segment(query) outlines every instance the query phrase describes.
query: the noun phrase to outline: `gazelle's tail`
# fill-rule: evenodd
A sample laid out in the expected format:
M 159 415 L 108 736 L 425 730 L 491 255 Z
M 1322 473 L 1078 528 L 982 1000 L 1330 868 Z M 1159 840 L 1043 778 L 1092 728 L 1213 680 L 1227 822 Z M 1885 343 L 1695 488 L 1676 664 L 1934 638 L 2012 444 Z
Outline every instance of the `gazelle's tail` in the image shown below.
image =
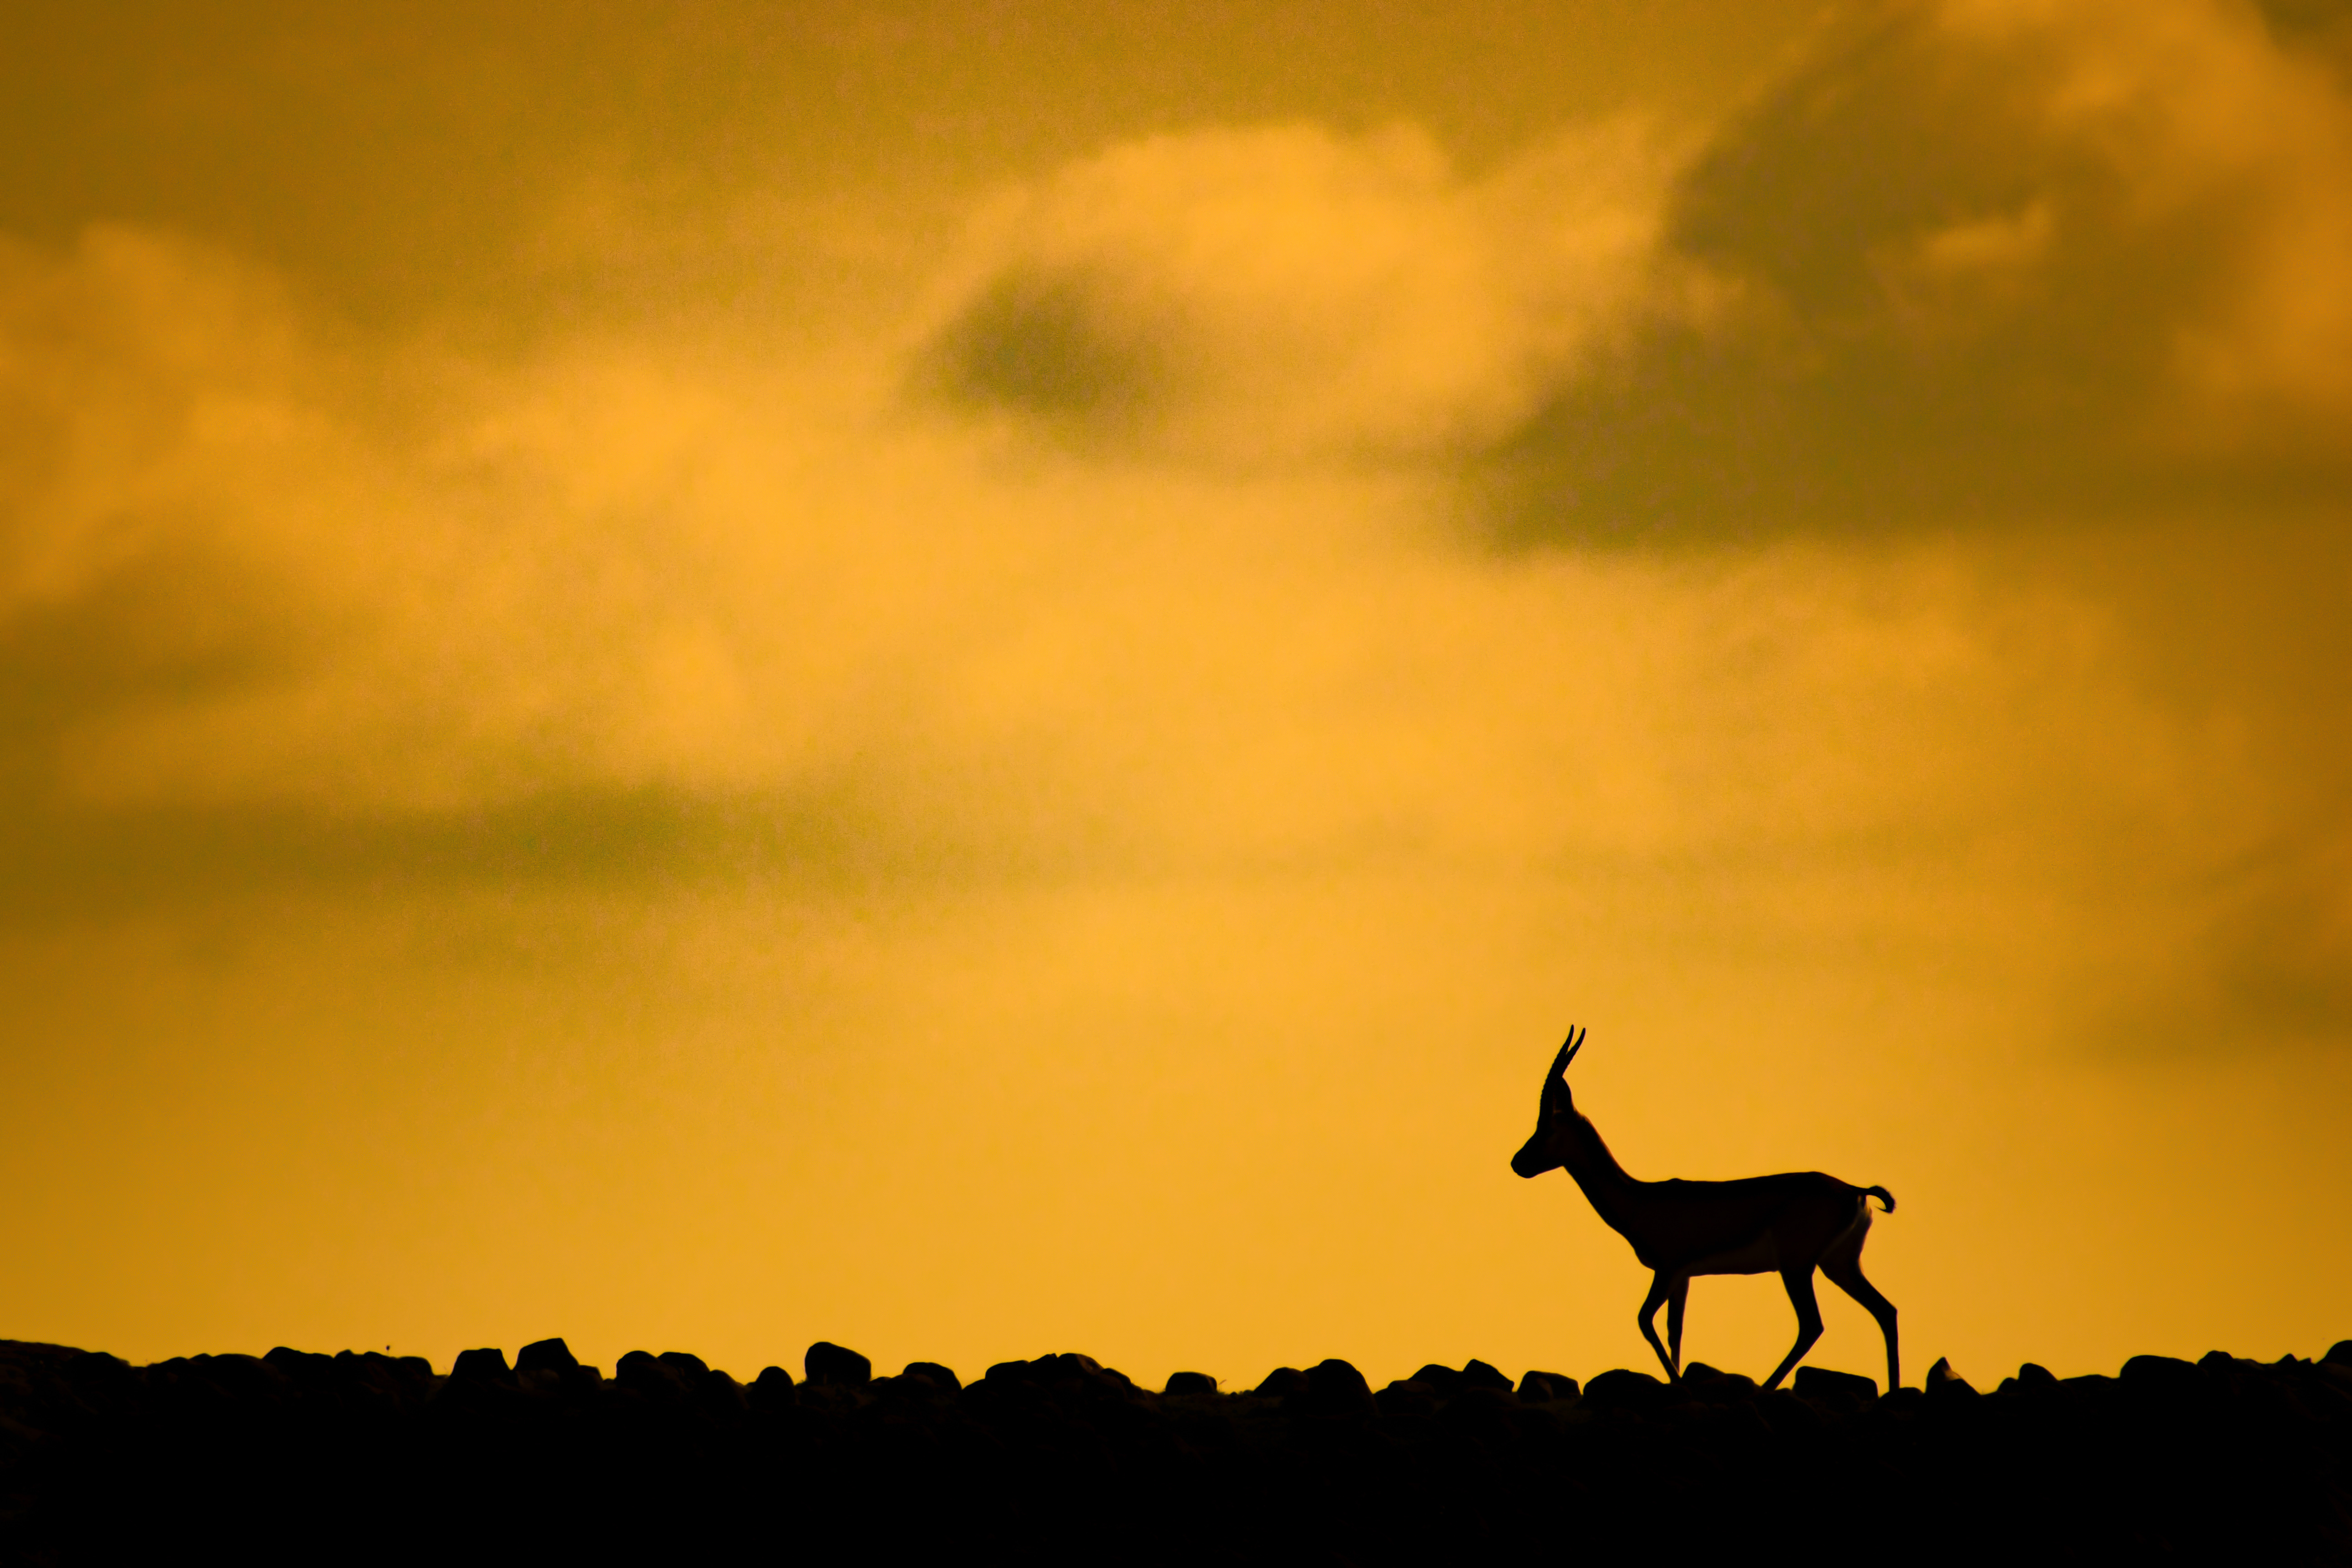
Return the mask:
M 1895 1207 L 1895 1201 L 1892 1194 L 1883 1187 L 1874 1185 L 1863 1190 L 1864 1197 L 1874 1196 L 1880 1200 L 1885 1212 L 1893 1212 Z

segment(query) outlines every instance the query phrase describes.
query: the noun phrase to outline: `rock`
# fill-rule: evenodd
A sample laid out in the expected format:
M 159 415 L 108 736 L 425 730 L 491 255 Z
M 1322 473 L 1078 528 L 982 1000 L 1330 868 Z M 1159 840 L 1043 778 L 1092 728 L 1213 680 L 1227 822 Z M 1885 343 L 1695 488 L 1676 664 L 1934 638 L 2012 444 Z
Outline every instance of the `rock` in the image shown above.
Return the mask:
M 1123 1373 L 1106 1367 L 1093 1357 L 1078 1352 L 1059 1352 L 1037 1358 L 1028 1363 L 1033 1376 L 1062 1384 L 1108 1390 L 1132 1390 L 1135 1385 Z
M 1523 1376 L 1517 1392 L 1521 1401 L 1549 1401 L 1578 1398 L 1580 1387 L 1577 1380 L 1565 1374 L 1531 1370 Z
M 2021 1364 L 2016 1380 L 2021 1388 L 2031 1389 L 2053 1388 L 2058 1381 L 2047 1368 L 2038 1363 L 2028 1362 Z
M 941 1363 L 919 1361 L 908 1363 L 901 1375 L 925 1379 L 947 1393 L 953 1394 L 961 1392 L 962 1384 L 954 1372 Z
M 794 1382 L 789 1372 L 780 1366 L 771 1365 L 761 1371 L 748 1390 L 747 1399 L 751 1408 L 757 1411 L 781 1410 L 792 1406 L 796 1399 Z
M 554 1337 L 527 1344 L 518 1353 L 514 1368 L 520 1373 L 543 1371 L 562 1372 L 581 1365 L 562 1338 Z
M 1429 1363 L 1419 1370 L 1408 1380 L 1439 1395 L 1449 1395 L 1458 1388 L 1462 1381 L 1463 1374 L 1454 1369 L 1436 1363 Z
M 1832 1409 L 1853 1415 L 1868 1408 L 1878 1399 L 1878 1385 L 1870 1377 L 1823 1368 L 1807 1366 L 1797 1369 L 1792 1390 L 1798 1398 L 1815 1401 Z
M 394 1359 L 378 1352 L 354 1352 L 347 1350 L 337 1353 L 334 1360 L 347 1384 L 363 1390 L 368 1396 L 383 1400 L 396 1405 L 404 1401 L 408 1392 L 403 1370 Z
M 1440 1406 L 1437 1393 L 1416 1380 L 1397 1380 L 1376 1394 L 1374 1399 L 1376 1407 L 1383 1416 L 1427 1416 L 1434 1414 Z
M 865 1355 L 827 1342 L 817 1342 L 810 1346 L 804 1356 L 805 1379 L 809 1384 L 820 1386 L 862 1387 L 871 1382 L 871 1363 Z
M 1724 1372 L 1704 1363 L 1695 1363 L 1684 1369 L 1681 1385 L 1685 1395 L 1710 1404 L 1737 1404 L 1752 1398 L 1760 1391 L 1755 1382 L 1744 1374 Z
M 1165 1394 L 1177 1396 L 1214 1394 L 1217 1390 L 1216 1380 L 1208 1374 L 1191 1371 L 1180 1371 L 1171 1374 L 1164 1390 Z
M 511 1373 L 501 1348 L 478 1348 L 460 1351 L 449 1375 L 459 1382 L 504 1382 L 511 1380 Z
M 2352 1366 L 2322 1362 L 2312 1365 L 2307 1389 L 2311 1398 L 2326 1410 L 2332 1411 L 2334 1419 L 2352 1431 Z
M 307 1396 L 318 1396 L 331 1400 L 352 1387 L 353 1368 L 348 1363 L 339 1365 L 334 1358 L 320 1353 L 300 1352 L 283 1346 L 275 1347 L 261 1358 L 264 1363 L 289 1378 Z
M 293 1387 L 292 1380 L 257 1357 L 232 1352 L 192 1357 L 187 1363 L 190 1373 L 233 1403 L 272 1404 L 286 1396 Z M 488 1352 L 503 1369 L 503 1357 L 494 1351 Z
M 1092 1357 L 1077 1352 L 1054 1352 L 1030 1360 L 995 1363 L 982 1381 L 1027 1384 L 1054 1390 L 1062 1394 L 1126 1393 L 1135 1386 L 1124 1374 L 1104 1367 Z
M 651 1353 L 639 1350 L 635 1350 L 624 1354 L 616 1364 L 615 1380 L 621 1386 L 655 1399 L 675 1398 L 680 1391 L 667 1369 Z
M 2127 1386 L 2144 1392 L 2172 1395 L 2191 1392 L 2199 1386 L 2197 1370 L 2193 1363 L 2169 1356 L 2144 1354 L 2131 1357 L 2121 1369 L 2121 1380 Z
M 2352 1339 L 2336 1342 L 2320 1359 L 2323 1364 L 2352 1367 Z
M 1784 1388 L 1763 1394 L 1750 1406 L 1772 1433 L 1782 1438 L 1811 1436 L 1822 1428 L 1823 1418 L 1808 1398 Z
M 1979 1392 L 1952 1370 L 1947 1358 L 1939 1358 L 1929 1370 L 1925 1382 L 1926 1392 L 1932 1396 L 1941 1397 L 1955 1396 L 1965 1398 L 1976 1397 Z
M 1599 1407 L 1645 1410 L 1657 1408 L 1668 1402 L 1668 1385 L 1652 1375 L 1628 1369 L 1612 1369 L 1597 1374 L 1585 1385 L 1581 1394 L 1586 1403 Z
M 1306 1373 L 1298 1369 L 1286 1366 L 1274 1369 L 1253 1392 L 1261 1395 L 1287 1397 L 1305 1394 L 1308 1390 L 1308 1381 Z
M 1307 1388 L 1302 1408 L 1309 1415 L 1328 1417 L 1357 1417 L 1375 1415 L 1378 1412 L 1367 1381 L 1350 1363 L 1331 1357 L 1305 1372 Z
M 743 1387 L 724 1371 L 706 1368 L 700 1376 L 688 1384 L 690 1400 L 695 1407 L 708 1415 L 739 1416 L 750 1407 Z
M 1436 1421 L 1443 1429 L 1487 1448 L 1507 1447 L 1516 1442 L 1517 1433 L 1513 1421 L 1520 1407 L 1516 1395 L 1510 1391 L 1465 1384 L 1437 1411 Z
M 1508 1393 L 1513 1391 L 1513 1383 L 1491 1364 L 1474 1358 L 1467 1363 L 1462 1371 L 1461 1379 L 1463 1386 L 1485 1388 Z
M 693 1353 L 674 1351 L 661 1353 L 656 1359 L 677 1385 L 689 1393 L 698 1390 L 712 1375 L 711 1370 L 702 1359 Z

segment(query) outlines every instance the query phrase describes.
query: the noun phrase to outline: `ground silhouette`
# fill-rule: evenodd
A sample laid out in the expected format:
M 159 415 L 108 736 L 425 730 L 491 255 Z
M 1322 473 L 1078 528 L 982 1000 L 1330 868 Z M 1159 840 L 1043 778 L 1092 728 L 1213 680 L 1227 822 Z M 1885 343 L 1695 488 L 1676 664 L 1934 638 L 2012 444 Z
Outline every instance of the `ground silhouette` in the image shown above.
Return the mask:
M 1680 1377 L 1680 1348 L 1689 1282 L 1696 1275 L 1779 1273 L 1798 1317 L 1798 1339 L 1763 1386 L 1774 1390 L 1823 1332 L 1812 1278 L 1817 1268 L 1872 1313 L 1884 1333 L 1889 1388 L 1901 1385 L 1896 1310 L 1863 1275 L 1858 1258 L 1871 1225 L 1870 1196 L 1893 1212 L 1895 1198 L 1883 1186 L 1858 1187 L 1816 1171 L 1727 1181 L 1639 1181 L 1619 1165 L 1591 1121 L 1578 1112 L 1565 1074 L 1585 1037 L 1573 1027 L 1544 1077 L 1536 1131 L 1510 1162 L 1516 1173 L 1529 1179 L 1556 1168 L 1566 1169 L 1603 1221 L 1631 1242 L 1641 1263 L 1654 1270 L 1654 1281 L 1637 1314 L 1637 1323 L 1672 1382 Z M 1660 1304 L 1668 1307 L 1668 1343 L 1661 1344 L 1654 1321 Z
M 863 1356 L 832 1344 L 813 1346 L 799 1378 L 773 1365 L 747 1384 L 685 1352 L 625 1354 L 609 1379 L 548 1339 L 520 1349 L 467 1351 L 445 1374 L 417 1357 L 295 1352 L 179 1358 L 142 1367 L 74 1348 L 0 1342 L 0 1562 L 70 1563 L 226 1553 L 249 1561 L 783 1560 L 823 1554 L 982 1553 L 1032 1561 L 1402 1563 L 1524 1552 L 1596 1560 L 1752 1549 L 1760 1520 L 1822 1519 L 1875 1555 L 1931 1562 L 2008 1555 L 2352 1560 L 2352 1341 L 2318 1361 L 2136 1356 L 2116 1375 L 2057 1378 L 2032 1364 L 1981 1394 L 1939 1362 L 1922 1388 L 1881 1396 L 1873 1380 L 1807 1367 L 1785 1391 L 1693 1364 L 1676 1384 L 1622 1368 L 1590 1377 L 1433 1364 L 1377 1392 L 1345 1361 L 1278 1370 L 1244 1393 L 1186 1372 L 1155 1393 L 1080 1354 L 1001 1363 L 969 1383 L 932 1362 L 874 1379 Z

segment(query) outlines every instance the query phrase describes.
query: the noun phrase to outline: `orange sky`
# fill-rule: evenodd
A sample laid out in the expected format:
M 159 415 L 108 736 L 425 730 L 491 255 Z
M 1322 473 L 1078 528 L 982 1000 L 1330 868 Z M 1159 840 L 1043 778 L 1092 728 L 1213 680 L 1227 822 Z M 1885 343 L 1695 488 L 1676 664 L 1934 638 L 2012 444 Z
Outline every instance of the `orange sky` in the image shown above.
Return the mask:
M 1235 1382 L 1338 1354 L 1382 1382 L 1432 1359 L 1590 1373 L 1651 1361 L 1632 1322 L 1647 1276 L 1564 1178 L 1510 1175 L 1551 1049 L 1582 1022 L 1577 1100 L 1638 1175 L 1821 1170 L 1897 1194 L 1865 1262 L 1903 1311 L 1907 1368 L 2108 1370 L 2135 1352 L 2312 1354 L 2352 1331 L 2352 1274 L 2336 1222 L 2352 1172 L 2352 9 L 2317 3 L 1719 5 L 685 6 L 546 21 L 541 7 L 99 7 L 0 22 L 0 1179 L 15 1201 L 1 1333 L 128 1355 L 381 1345 L 432 1356 L 562 1333 L 585 1359 L 688 1348 L 743 1377 L 829 1337 L 890 1366 L 1085 1351 L 1148 1381 L 1188 1365 Z M 1685 1352 L 1760 1374 L 1792 1332 L 1776 1280 L 1701 1281 Z M 1816 1364 L 1876 1371 L 1868 1318 L 1830 1291 Z

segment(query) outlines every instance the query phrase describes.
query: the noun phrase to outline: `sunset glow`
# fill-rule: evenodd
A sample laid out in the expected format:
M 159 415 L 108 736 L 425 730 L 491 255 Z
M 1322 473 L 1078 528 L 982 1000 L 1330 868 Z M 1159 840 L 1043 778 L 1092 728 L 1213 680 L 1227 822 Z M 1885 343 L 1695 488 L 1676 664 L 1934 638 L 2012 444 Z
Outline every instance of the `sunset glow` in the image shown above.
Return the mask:
M 1562 1176 L 1515 1179 L 1545 1062 L 1580 1023 L 1575 1102 L 1641 1177 L 1821 1170 L 1899 1196 L 1870 1241 L 1911 1370 L 2109 1372 L 2133 1352 L 2315 1355 L 2352 1328 L 2352 8 L 2194 0 L 1394 6 L 1331 3 L 764 5 L 711 3 L 549 17 L 545 6 L 91 6 L 0 23 L 0 1177 L 13 1213 L 3 1336 L 125 1355 L 387 1346 L 432 1358 L 562 1334 L 584 1361 L 686 1348 L 745 1379 L 819 1340 L 959 1368 L 1075 1349 L 1153 1384 L 1181 1366 L 1238 1383 L 1339 1355 L 1381 1384 L 1430 1360 L 1590 1373 L 1654 1364 L 1633 1318 L 1649 1276 Z M 1789 1304 L 1769 1276 L 1698 1282 L 1685 1354 L 1760 1377 L 1788 1347 Z M 1815 1365 L 1879 1371 L 1872 1321 L 1829 1289 Z

